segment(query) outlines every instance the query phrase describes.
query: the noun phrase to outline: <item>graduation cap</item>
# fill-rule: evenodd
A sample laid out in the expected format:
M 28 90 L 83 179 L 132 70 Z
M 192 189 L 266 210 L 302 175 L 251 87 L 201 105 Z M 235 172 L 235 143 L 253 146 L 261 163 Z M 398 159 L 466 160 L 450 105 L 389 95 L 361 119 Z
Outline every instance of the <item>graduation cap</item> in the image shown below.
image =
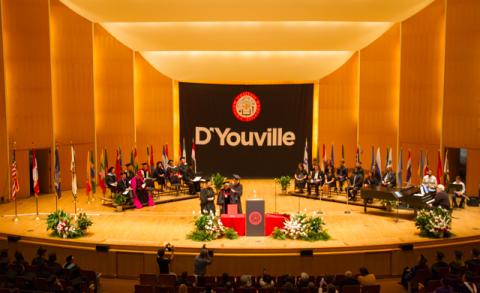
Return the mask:
M 241 178 L 239 175 L 235 174 L 233 174 L 233 178 L 236 180 L 240 180 Z
M 143 165 L 148 165 L 148 163 L 146 162 L 144 162 L 140 165 L 145 166 Z
M 128 167 L 133 165 L 131 163 L 127 163 L 125 166 Z
M 225 185 L 226 184 L 230 185 L 230 181 L 228 180 L 226 180 L 222 183 Z

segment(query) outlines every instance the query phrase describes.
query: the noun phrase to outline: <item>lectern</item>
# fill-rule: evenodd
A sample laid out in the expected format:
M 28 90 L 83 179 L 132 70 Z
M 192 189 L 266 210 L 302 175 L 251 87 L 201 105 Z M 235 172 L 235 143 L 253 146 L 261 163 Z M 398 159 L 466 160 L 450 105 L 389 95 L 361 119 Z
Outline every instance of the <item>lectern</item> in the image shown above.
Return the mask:
M 264 236 L 265 226 L 265 202 L 263 199 L 256 198 L 252 199 L 247 199 L 246 204 L 247 209 L 246 216 L 246 236 Z

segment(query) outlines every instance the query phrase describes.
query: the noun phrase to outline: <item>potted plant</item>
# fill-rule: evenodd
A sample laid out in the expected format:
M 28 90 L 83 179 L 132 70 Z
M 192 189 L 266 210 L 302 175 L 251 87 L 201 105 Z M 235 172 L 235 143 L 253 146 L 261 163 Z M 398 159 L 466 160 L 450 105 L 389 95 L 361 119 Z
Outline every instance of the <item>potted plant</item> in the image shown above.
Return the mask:
M 115 193 L 113 197 L 113 204 L 115 205 L 118 212 L 122 212 L 123 210 L 123 206 L 126 204 L 127 200 L 127 196 L 122 193 Z
M 213 185 L 217 191 L 218 193 L 222 187 L 224 182 L 226 178 L 219 173 L 214 173 L 216 174 L 212 174 L 211 179 L 211 181 Z
M 381 203 L 385 208 L 386 211 L 392 211 L 394 206 L 396 205 L 396 201 L 392 200 L 383 199 L 382 198 Z
M 275 178 L 276 182 L 280 184 L 282 193 L 285 194 L 287 193 L 287 190 L 290 185 L 291 179 L 291 177 L 289 176 L 282 176 L 279 178 Z

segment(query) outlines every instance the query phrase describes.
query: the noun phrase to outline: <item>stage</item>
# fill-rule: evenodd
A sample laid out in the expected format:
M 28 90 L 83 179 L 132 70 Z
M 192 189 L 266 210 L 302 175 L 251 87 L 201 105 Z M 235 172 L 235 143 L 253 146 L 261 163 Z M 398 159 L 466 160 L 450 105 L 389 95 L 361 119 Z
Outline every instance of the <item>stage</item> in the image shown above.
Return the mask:
M 241 237 L 236 240 L 217 240 L 207 243 L 208 247 L 215 250 L 217 254 L 227 256 L 251 256 L 269 257 L 281 255 L 297 256 L 300 249 L 312 249 L 316 255 L 337 254 L 360 254 L 376 252 L 398 252 L 402 244 L 414 244 L 416 249 L 439 247 L 449 247 L 456 244 L 463 245 L 477 242 L 480 237 L 478 225 L 480 214 L 477 207 L 468 207 L 453 211 L 453 231 L 455 235 L 449 239 L 437 240 L 420 237 L 414 223 L 413 210 L 400 210 L 397 222 L 395 210 L 391 212 L 379 209 L 370 209 L 364 214 L 363 206 L 347 205 L 340 203 L 279 194 L 280 188 L 274 184 L 274 180 L 259 179 L 257 180 L 243 180 L 244 194 L 242 200 L 245 208 L 245 199 L 253 196 L 255 190 L 257 197 L 265 199 L 266 212 L 288 213 L 322 211 L 331 240 L 311 242 L 287 240 L 282 241 L 267 237 Z M 186 235 L 193 229 L 193 215 L 199 212 L 199 198 L 161 204 L 139 210 L 133 209 L 118 213 L 110 206 L 102 205 L 99 194 L 94 202 L 88 203 L 83 189 L 79 191 L 77 208 L 91 216 L 94 223 L 85 237 L 73 240 L 54 238 L 47 233 L 45 221 L 47 214 L 55 209 L 55 198 L 53 194 L 39 196 L 40 220 L 35 220 L 35 198 L 31 198 L 18 201 L 19 222 L 13 222 L 14 203 L 0 204 L 0 234 L 5 240 L 8 235 L 17 235 L 22 237 L 21 241 L 36 246 L 41 245 L 75 249 L 94 250 L 97 245 L 108 245 L 110 251 L 140 253 L 153 255 L 158 247 L 168 242 L 176 246 L 179 255 L 192 256 L 202 244 L 186 239 Z M 73 213 L 74 205 L 71 193 L 66 190 L 58 203 L 59 208 Z M 142 270 L 148 267 L 144 260 Z M 117 265 L 115 275 L 120 275 Z M 391 275 L 396 270 L 390 268 Z M 364 203 L 359 199 L 356 203 Z M 338 200 L 344 197 L 339 195 Z M 345 213 L 346 209 L 352 212 Z

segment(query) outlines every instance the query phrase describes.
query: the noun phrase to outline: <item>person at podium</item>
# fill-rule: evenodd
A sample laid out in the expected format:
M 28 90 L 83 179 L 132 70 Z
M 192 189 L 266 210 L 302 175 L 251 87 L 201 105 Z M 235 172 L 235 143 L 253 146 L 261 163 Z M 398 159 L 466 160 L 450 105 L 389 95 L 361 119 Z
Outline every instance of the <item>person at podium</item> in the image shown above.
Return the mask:
M 212 187 L 211 182 L 209 179 L 202 179 L 203 184 L 204 183 L 203 187 L 200 192 L 200 209 L 202 214 L 206 214 L 215 213 L 214 198 L 215 200 L 215 193 Z
M 310 173 L 308 177 L 307 185 L 307 189 L 308 195 L 311 195 L 311 191 L 313 185 L 314 186 L 316 195 L 318 198 L 319 194 L 319 187 L 323 185 L 324 178 L 324 174 L 323 173 L 320 169 L 318 163 L 313 166 L 314 168 Z
M 225 180 L 224 185 L 219 194 L 217 200 L 217 205 L 219 205 L 220 206 L 221 214 L 226 214 L 227 212 L 227 208 L 229 203 L 230 205 L 231 193 L 230 182 Z
M 383 177 L 382 182 L 382 186 L 393 188 L 396 186 L 396 175 L 394 171 L 393 173 L 393 168 L 390 166 L 388 166 L 386 171 Z
M 437 180 L 433 173 L 431 169 L 428 169 L 427 173 L 428 174 L 423 177 L 422 184 L 427 187 L 430 192 L 434 192 L 436 190 L 437 184 Z
M 307 172 L 304 167 L 303 163 L 299 163 L 295 173 L 294 175 L 295 181 L 295 188 L 299 191 L 297 192 L 303 193 L 303 188 L 304 190 L 307 179 Z
M 336 180 L 338 183 L 340 192 L 342 192 L 344 183 L 347 182 L 348 176 L 348 171 L 344 164 L 344 160 L 343 159 L 340 161 L 340 165 L 339 167 L 336 171 Z
M 240 214 L 244 213 L 243 212 L 241 202 L 241 198 L 243 194 L 243 187 L 241 183 L 240 182 L 241 177 L 237 174 L 233 174 L 234 181 L 231 187 L 231 191 L 230 204 L 237 204 L 237 212 Z

